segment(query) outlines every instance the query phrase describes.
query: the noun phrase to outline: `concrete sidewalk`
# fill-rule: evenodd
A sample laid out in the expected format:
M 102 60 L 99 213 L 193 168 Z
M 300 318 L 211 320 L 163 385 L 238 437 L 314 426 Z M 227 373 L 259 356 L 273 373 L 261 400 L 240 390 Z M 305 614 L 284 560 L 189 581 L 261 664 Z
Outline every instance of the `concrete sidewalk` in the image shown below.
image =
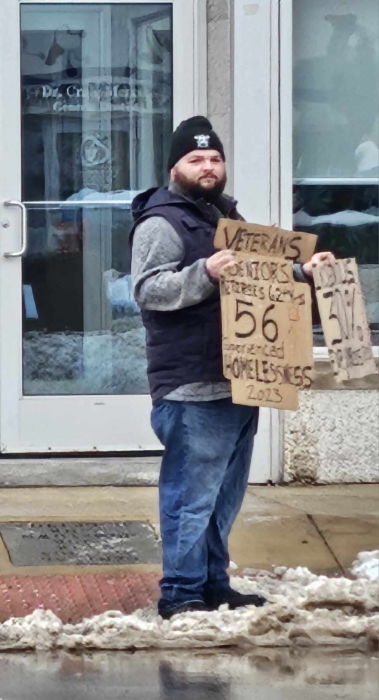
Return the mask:
M 153 603 L 158 599 L 161 555 L 158 515 L 158 493 L 155 487 L 76 487 L 72 488 L 12 488 L 0 490 L 0 621 L 29 614 L 38 608 L 50 609 L 65 622 L 73 622 L 111 610 L 119 610 L 127 614 Z M 317 573 L 346 573 L 359 552 L 379 548 L 379 485 L 300 487 L 249 487 L 241 512 L 232 533 L 230 551 L 232 560 L 239 568 L 232 573 L 241 574 L 247 569 L 270 569 L 274 566 L 305 566 Z
M 18 488 L 0 489 L 0 575 L 40 575 L 115 572 L 160 573 L 158 494 L 155 487 L 75 487 L 71 488 Z M 269 569 L 273 566 L 306 566 L 317 572 L 344 572 L 360 551 L 379 548 L 379 485 L 366 485 L 293 487 L 249 487 L 241 512 L 232 533 L 230 551 L 232 559 L 240 570 L 251 568 Z

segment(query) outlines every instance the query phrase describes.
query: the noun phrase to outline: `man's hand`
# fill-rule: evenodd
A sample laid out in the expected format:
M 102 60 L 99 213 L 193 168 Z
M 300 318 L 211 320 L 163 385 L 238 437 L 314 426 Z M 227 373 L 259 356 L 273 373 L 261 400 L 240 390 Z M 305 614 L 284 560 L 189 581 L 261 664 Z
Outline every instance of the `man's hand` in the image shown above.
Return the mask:
M 321 262 L 329 261 L 334 262 L 336 257 L 330 252 L 321 252 L 313 255 L 310 261 L 306 263 L 302 266 L 303 272 L 310 277 L 313 277 L 313 266 Z
M 215 280 L 219 280 L 221 277 L 222 270 L 228 265 L 235 262 L 233 251 L 227 250 L 221 250 L 206 260 L 205 266 L 209 277 Z

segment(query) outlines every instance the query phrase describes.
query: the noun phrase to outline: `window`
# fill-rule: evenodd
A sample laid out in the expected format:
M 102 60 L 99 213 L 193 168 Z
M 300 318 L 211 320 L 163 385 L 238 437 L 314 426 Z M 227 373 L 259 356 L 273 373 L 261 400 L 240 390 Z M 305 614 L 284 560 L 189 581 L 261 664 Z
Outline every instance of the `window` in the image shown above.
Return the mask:
M 295 229 L 318 234 L 318 250 L 331 250 L 339 257 L 355 257 L 360 265 L 360 277 L 367 304 L 368 319 L 372 330 L 373 343 L 379 344 L 379 187 L 379 3 L 374 0 L 293 0 L 293 150 L 294 176 L 293 199 Z M 315 345 L 324 345 L 321 328 L 316 328 Z
M 99 3 L 21 4 L 22 127 L 23 147 L 23 198 L 28 208 L 28 251 L 23 260 L 23 360 L 25 395 L 74 394 L 148 394 L 144 332 L 139 312 L 133 298 L 130 275 L 131 261 L 127 238 L 132 226 L 130 203 L 137 191 L 164 184 L 173 123 L 173 24 L 171 3 Z

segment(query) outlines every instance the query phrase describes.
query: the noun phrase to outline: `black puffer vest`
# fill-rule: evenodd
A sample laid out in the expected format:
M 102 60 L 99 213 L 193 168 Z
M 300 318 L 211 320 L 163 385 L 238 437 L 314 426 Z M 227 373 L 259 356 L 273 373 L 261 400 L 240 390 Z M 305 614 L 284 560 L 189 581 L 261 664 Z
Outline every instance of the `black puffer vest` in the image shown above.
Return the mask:
M 146 332 L 149 383 L 153 400 L 161 398 L 182 385 L 197 382 L 218 382 L 225 381 L 222 368 L 222 336 L 219 288 L 216 284 L 214 291 L 204 302 L 175 311 L 165 312 L 142 310 L 142 317 Z M 148 218 L 155 216 L 161 216 L 171 224 L 181 239 L 184 249 L 184 254 L 178 269 L 180 270 L 200 259 L 209 257 L 216 252 L 213 242 L 218 220 L 214 207 L 202 201 L 195 203 L 164 188 L 160 188 L 143 193 L 134 200 L 132 208 L 135 224 L 131 236 L 136 226 Z M 237 219 L 236 203 L 225 196 L 221 198 L 225 216 Z

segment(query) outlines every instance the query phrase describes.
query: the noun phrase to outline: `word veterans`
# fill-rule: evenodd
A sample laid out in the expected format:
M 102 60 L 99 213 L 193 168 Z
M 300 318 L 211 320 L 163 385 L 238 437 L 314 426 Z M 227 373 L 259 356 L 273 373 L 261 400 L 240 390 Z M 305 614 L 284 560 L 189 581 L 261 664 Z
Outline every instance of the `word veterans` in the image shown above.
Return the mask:
M 318 237 L 313 234 L 289 231 L 275 227 L 248 223 L 226 219 L 221 219 L 219 223 L 215 238 L 215 247 L 221 249 L 229 249 L 239 253 L 246 254 L 255 260 L 255 255 L 283 258 L 290 261 L 304 263 L 312 257 Z

